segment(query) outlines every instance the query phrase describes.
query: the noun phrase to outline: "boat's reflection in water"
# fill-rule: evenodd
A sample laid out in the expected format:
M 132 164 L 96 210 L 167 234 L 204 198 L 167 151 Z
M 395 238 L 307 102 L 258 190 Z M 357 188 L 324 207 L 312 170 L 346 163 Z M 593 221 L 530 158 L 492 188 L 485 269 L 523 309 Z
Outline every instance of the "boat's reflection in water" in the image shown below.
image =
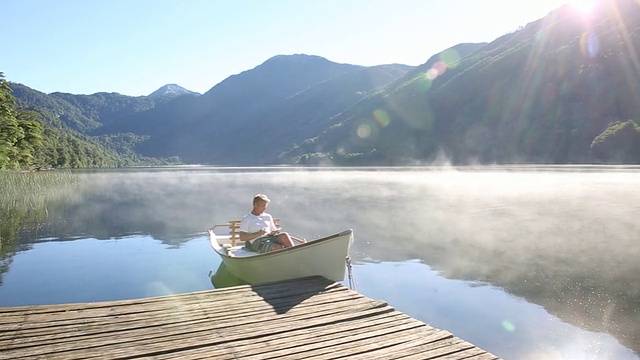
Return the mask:
M 246 285 L 249 283 L 237 277 L 230 272 L 224 262 L 221 262 L 218 268 L 215 273 L 210 276 L 213 287 L 218 289 L 223 288 L 241 285 Z

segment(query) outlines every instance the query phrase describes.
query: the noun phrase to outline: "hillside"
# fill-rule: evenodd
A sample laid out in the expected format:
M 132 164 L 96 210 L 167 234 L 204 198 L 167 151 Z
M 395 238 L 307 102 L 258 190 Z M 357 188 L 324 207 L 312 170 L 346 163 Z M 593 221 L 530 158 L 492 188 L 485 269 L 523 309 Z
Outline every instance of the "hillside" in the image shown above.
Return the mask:
M 58 93 L 46 94 L 15 83 L 8 84 L 14 102 L 3 102 L 15 111 L 18 122 L 27 120 L 37 122 L 37 126 L 28 127 L 30 134 L 17 135 L 15 144 L 19 149 L 25 142 L 30 144 L 26 149 L 18 150 L 22 155 L 23 160 L 11 166 L 25 169 L 115 167 L 142 165 L 159 165 L 179 162 L 178 158 L 166 159 L 159 159 L 141 156 L 133 149 L 136 144 L 145 141 L 144 137 L 131 134 L 110 134 L 96 137 L 88 135 L 84 131 L 102 126 L 101 122 L 129 112 L 143 111 L 155 105 L 155 101 L 142 98 L 136 98 L 115 94 L 100 93 L 88 96 Z M 0 134 L 6 136 L 5 128 Z
M 113 93 L 78 95 L 60 93 L 44 94 L 19 84 L 12 85 L 16 97 L 26 108 L 51 113 L 45 119 L 53 124 L 57 122 L 107 148 L 130 157 L 159 158 L 179 157 L 186 163 L 227 165 L 307 164 L 364 165 L 396 165 L 442 163 L 464 164 L 523 163 L 598 163 L 629 164 L 640 163 L 640 72 L 637 51 L 640 47 L 640 7 L 632 0 L 602 0 L 589 18 L 566 5 L 514 32 L 484 44 L 460 44 L 435 55 L 418 67 L 393 64 L 369 67 L 335 63 L 316 55 L 278 55 L 253 68 L 229 77 L 200 96 L 170 83 L 149 96 L 131 97 Z
M 281 161 L 308 164 L 409 164 L 439 162 L 450 162 L 455 164 L 496 163 L 640 163 L 640 134 L 638 126 L 640 111 L 640 83 L 637 52 L 640 47 L 640 6 L 629 0 L 600 2 L 590 18 L 585 18 L 568 5 L 558 9 L 545 18 L 529 24 L 524 29 L 499 38 L 459 61 L 446 59 L 446 51 L 429 60 L 432 65 L 415 70 L 389 88 L 336 118 L 334 126 L 318 137 L 314 137 L 293 148 L 281 157 Z
M 299 55 L 281 56 L 273 57 L 255 68 L 229 77 L 201 96 L 172 84 L 166 85 L 148 96 L 131 97 L 113 93 L 98 93 L 90 95 L 77 95 L 62 93 L 44 94 L 20 84 L 11 84 L 14 95 L 25 108 L 42 112 L 48 112 L 58 128 L 67 128 L 85 135 L 110 149 L 144 158 L 168 158 L 179 157 L 188 163 L 227 164 L 260 164 L 276 162 L 279 154 L 294 144 L 322 130 L 332 116 L 353 105 L 367 95 L 405 74 L 411 67 L 400 65 L 387 65 L 368 67 L 334 63 L 317 56 Z M 244 142 L 242 151 L 238 151 L 238 141 Z

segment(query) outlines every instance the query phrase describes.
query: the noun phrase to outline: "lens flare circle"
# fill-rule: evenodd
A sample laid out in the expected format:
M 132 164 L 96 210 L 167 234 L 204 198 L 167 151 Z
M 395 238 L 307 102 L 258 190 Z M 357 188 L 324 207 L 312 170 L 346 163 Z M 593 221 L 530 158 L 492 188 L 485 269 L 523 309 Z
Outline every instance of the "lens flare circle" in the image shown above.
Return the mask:
M 460 56 L 458 52 L 452 49 L 450 49 L 443 51 L 440 55 L 440 59 L 445 63 L 446 67 L 446 68 L 455 69 L 458 65 L 460 60 Z
M 422 73 L 413 83 L 413 87 L 422 92 L 426 92 L 431 88 L 432 82 L 433 80 L 428 78 L 427 74 L 426 73 Z
M 503 320 L 502 323 L 502 327 L 506 330 L 510 332 L 516 331 L 515 330 L 515 325 L 509 321 L 507 320 Z
M 356 123 L 352 129 L 351 135 L 351 139 L 353 143 L 361 146 L 369 146 L 376 143 L 378 139 L 379 134 L 381 130 L 381 126 L 375 119 L 369 118 L 362 118 Z
M 383 128 L 389 125 L 390 121 L 390 118 L 386 111 L 385 111 L 381 109 L 376 109 L 373 113 L 373 117 L 378 124 Z
M 362 139 L 366 139 L 372 136 L 373 132 L 373 131 L 372 127 L 368 124 L 364 123 L 358 126 L 356 132 L 357 136 Z
M 426 73 L 426 77 L 429 81 L 433 81 L 438 75 L 438 70 L 431 68 Z
M 600 50 L 599 43 L 597 36 L 592 33 L 585 32 L 581 35 L 580 42 L 580 47 L 581 53 L 585 56 L 587 56 L 592 58 L 597 56 Z
M 435 63 L 432 68 L 436 70 L 437 71 L 437 75 L 439 76 L 444 74 L 447 68 L 447 64 L 443 61 L 439 61 Z

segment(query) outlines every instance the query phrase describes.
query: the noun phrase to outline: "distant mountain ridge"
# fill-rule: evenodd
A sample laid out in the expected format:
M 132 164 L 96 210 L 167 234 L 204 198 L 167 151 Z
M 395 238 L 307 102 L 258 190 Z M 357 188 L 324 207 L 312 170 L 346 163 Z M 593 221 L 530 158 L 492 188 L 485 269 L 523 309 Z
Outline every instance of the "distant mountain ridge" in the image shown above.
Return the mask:
M 640 163 L 640 72 L 632 50 L 640 48 L 639 32 L 630 30 L 640 28 L 640 6 L 631 0 L 600 1 L 588 21 L 567 5 L 513 33 L 505 35 L 489 43 L 457 45 L 433 56 L 417 67 L 393 64 L 370 67 L 335 63 L 319 56 L 298 54 L 274 56 L 254 68 L 229 77 L 200 96 L 163 96 L 129 97 L 113 93 L 82 95 L 55 93 L 48 95 L 17 85 L 13 92 L 23 103 L 36 108 L 50 109 L 62 123 L 84 134 L 102 138 L 112 136 L 135 139 L 135 153 L 148 157 L 179 157 L 186 163 L 230 165 L 302 164 L 362 165 L 391 165 L 420 164 L 443 161 L 454 164 L 499 163 Z M 168 85 L 155 95 L 183 91 Z
M 112 93 L 98 93 L 90 95 L 77 95 L 61 93 L 45 94 L 19 84 L 12 84 L 15 96 L 30 108 L 48 109 L 66 125 L 85 134 L 101 137 L 117 136 L 120 141 L 129 137 L 120 134 L 134 134 L 136 151 L 141 155 L 152 157 L 169 157 L 178 156 L 188 163 L 232 164 L 239 162 L 255 164 L 276 162 L 279 154 L 296 142 L 304 139 L 323 129 L 327 119 L 404 74 L 413 67 L 398 64 L 369 67 L 335 63 L 318 56 L 298 54 L 274 56 L 253 69 L 229 77 L 200 96 L 181 96 L 194 93 L 173 84 L 164 86 L 148 96 L 133 97 Z M 256 144 L 245 146 L 240 153 L 236 144 L 240 140 Z M 296 121 L 304 121 L 305 127 L 291 125 Z M 272 137 L 280 139 L 275 147 Z M 261 138 L 258 142 L 243 139 Z

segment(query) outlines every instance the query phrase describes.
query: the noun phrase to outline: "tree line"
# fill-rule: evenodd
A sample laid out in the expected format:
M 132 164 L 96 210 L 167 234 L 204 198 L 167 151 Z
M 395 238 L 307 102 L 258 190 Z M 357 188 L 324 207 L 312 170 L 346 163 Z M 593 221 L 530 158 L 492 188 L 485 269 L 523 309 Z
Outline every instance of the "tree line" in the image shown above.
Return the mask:
M 4 77 L 4 73 L 0 72 L 0 170 L 34 170 L 60 168 L 104 168 L 139 165 L 159 165 L 179 162 L 179 158 L 163 159 L 157 159 L 140 156 L 131 148 L 138 139 L 131 139 L 132 134 L 119 134 L 110 136 L 94 137 L 76 131 L 63 124 L 56 116 L 45 109 L 33 110 L 28 110 L 22 107 L 13 95 L 11 87 Z

